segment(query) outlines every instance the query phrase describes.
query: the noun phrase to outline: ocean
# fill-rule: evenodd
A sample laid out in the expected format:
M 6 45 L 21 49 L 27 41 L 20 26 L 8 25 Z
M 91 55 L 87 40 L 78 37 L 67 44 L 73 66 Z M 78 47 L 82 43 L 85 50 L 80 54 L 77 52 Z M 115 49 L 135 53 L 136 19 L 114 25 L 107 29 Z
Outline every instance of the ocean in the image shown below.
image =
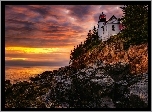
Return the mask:
M 57 69 L 61 67 L 57 66 L 52 67 L 48 66 L 40 66 L 24 67 L 19 67 L 5 66 L 5 80 L 9 80 L 12 82 L 10 83 L 15 83 L 19 81 L 29 81 L 29 77 L 33 77 L 46 71 L 58 70 Z

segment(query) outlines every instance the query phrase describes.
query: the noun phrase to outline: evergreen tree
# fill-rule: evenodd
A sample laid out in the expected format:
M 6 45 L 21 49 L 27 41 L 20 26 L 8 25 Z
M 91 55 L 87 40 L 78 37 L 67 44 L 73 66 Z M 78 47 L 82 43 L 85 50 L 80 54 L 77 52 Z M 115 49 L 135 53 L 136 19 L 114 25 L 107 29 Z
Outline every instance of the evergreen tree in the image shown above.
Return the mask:
M 95 27 L 95 25 L 93 29 L 93 34 L 96 35 L 97 31 Z
M 148 38 L 148 5 L 124 5 L 124 7 L 121 7 L 121 8 L 124 13 L 124 15 L 122 19 L 123 21 L 122 23 L 125 28 L 122 32 L 122 36 L 124 39 L 126 41 L 132 44 L 139 44 L 143 42 L 147 42 Z
M 95 27 L 95 25 L 92 31 L 93 31 L 92 37 L 94 40 L 95 42 L 97 39 L 97 31 Z
M 87 36 L 89 37 L 87 38 L 91 38 L 92 33 L 90 29 L 89 32 Z

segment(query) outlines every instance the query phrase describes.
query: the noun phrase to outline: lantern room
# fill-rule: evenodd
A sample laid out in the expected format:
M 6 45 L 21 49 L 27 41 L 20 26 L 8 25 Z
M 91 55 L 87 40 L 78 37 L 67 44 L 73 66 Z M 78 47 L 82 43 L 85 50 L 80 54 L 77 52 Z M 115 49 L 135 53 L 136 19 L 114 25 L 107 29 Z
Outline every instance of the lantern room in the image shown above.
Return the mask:
M 103 11 L 101 15 L 100 13 L 99 20 L 101 22 L 105 22 L 106 20 L 106 16 L 107 15 L 103 14 Z

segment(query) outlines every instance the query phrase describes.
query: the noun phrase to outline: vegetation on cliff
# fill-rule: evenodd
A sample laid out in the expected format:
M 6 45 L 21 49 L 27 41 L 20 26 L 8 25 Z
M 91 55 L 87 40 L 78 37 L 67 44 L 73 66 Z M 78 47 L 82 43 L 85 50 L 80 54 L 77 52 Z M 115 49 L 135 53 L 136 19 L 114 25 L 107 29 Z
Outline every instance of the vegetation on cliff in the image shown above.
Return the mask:
M 144 43 L 148 41 L 148 5 L 124 5 L 124 7 L 121 7 L 123 12 L 124 12 L 124 15 L 122 19 L 123 21 L 123 26 L 125 26 L 124 32 L 123 30 L 122 32 L 122 36 L 121 34 L 122 39 L 126 41 L 130 44 L 131 44 L 135 45 Z

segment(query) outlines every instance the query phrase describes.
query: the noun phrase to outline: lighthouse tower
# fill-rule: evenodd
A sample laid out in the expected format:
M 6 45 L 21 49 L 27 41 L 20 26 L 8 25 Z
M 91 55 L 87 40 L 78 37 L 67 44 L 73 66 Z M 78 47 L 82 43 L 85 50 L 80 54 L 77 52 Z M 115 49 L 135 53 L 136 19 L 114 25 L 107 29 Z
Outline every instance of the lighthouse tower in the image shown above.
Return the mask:
M 99 40 L 101 40 L 103 36 L 104 31 L 104 27 L 106 20 L 106 16 L 107 15 L 103 14 L 103 11 L 101 15 L 100 13 L 98 24 L 98 32 Z

